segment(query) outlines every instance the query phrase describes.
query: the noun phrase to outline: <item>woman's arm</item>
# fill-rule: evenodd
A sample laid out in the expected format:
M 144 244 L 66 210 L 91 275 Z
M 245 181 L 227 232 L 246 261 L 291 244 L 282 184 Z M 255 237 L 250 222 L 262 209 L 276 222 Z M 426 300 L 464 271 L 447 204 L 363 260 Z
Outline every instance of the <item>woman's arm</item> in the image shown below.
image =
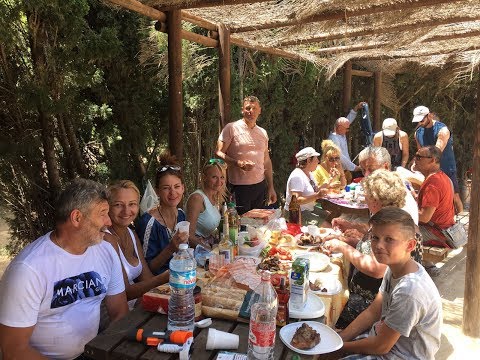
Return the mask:
M 400 134 L 400 139 L 402 146 L 402 154 L 401 165 L 402 167 L 406 167 L 409 159 L 409 144 L 408 135 L 404 132 L 402 131 Z
M 130 284 L 124 267 L 122 263 L 122 270 L 127 300 L 130 300 L 138 298 L 151 289 L 165 283 L 169 280 L 169 271 L 165 272 L 156 276 L 153 275 L 149 268 L 141 251 L 138 251 L 138 256 L 139 260 L 142 264 L 142 272 L 138 278 L 139 282 L 132 284 Z M 112 245 L 120 259 L 118 240 L 113 235 L 106 233 L 104 239 Z M 137 250 L 142 248 L 140 242 L 135 235 L 135 240 L 137 244 Z
M 205 211 L 205 206 L 203 196 L 200 194 L 196 193 L 191 195 L 188 199 L 186 207 L 186 219 L 190 222 L 189 233 L 189 243 L 194 247 L 199 244 L 206 248 L 210 249 L 210 245 L 205 242 L 202 237 L 196 236 L 196 230 L 198 218 L 200 214 Z

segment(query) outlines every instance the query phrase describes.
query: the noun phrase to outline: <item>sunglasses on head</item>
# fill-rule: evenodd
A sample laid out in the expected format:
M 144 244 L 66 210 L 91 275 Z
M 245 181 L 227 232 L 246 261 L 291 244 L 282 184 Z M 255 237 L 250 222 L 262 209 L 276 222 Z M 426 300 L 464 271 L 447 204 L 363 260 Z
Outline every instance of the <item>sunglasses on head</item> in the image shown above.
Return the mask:
M 158 173 L 164 172 L 168 170 L 179 171 L 181 170 L 181 167 L 176 165 L 166 165 L 164 166 L 158 170 Z
M 328 157 L 328 159 L 330 162 L 339 161 L 340 159 L 340 157 Z
M 208 160 L 208 164 L 223 164 L 221 165 L 225 164 L 225 161 L 222 159 L 216 158 L 212 158 Z

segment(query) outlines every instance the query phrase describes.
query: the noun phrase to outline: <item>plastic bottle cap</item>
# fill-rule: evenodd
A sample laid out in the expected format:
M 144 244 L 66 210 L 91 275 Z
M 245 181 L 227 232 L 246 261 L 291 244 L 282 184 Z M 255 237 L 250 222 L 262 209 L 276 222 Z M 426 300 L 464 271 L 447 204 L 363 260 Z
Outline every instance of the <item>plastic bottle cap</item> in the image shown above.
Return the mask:
M 187 250 L 188 248 L 188 244 L 184 243 L 180 243 L 182 244 L 179 244 L 179 250 Z
M 170 335 L 170 341 L 177 344 L 183 344 L 189 339 L 187 338 L 193 337 L 193 333 L 190 331 L 173 331 Z

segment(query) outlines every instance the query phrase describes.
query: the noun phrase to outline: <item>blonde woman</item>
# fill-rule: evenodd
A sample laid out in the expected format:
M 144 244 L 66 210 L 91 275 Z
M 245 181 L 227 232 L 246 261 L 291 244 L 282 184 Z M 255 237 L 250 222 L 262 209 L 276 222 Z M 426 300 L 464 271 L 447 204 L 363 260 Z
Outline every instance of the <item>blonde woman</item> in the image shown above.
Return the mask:
M 323 140 L 321 146 L 322 154 L 320 163 L 312 173 L 313 178 L 319 186 L 330 183 L 332 188 L 337 189 L 343 189 L 346 185 L 346 179 L 340 160 L 341 151 L 334 143 L 332 140 Z
M 189 196 L 186 207 L 187 215 L 187 219 L 190 223 L 190 228 L 189 241 L 192 247 L 194 247 L 199 244 L 209 249 L 219 240 L 215 238 L 214 233 L 219 224 L 221 216 L 219 209 L 226 196 L 226 163 L 221 159 L 213 158 L 208 161 L 202 169 L 200 187 Z
M 134 306 L 136 299 L 151 289 L 167 282 L 169 278 L 168 271 L 160 275 L 154 276 L 150 270 L 143 255 L 141 243 L 136 235 L 128 226 L 137 218 L 139 208 L 140 192 L 133 182 L 128 180 L 120 180 L 109 187 L 109 214 L 112 224 L 108 229 L 108 233 L 105 234 L 104 239 L 110 243 L 117 252 L 121 262 L 127 298 L 130 310 Z

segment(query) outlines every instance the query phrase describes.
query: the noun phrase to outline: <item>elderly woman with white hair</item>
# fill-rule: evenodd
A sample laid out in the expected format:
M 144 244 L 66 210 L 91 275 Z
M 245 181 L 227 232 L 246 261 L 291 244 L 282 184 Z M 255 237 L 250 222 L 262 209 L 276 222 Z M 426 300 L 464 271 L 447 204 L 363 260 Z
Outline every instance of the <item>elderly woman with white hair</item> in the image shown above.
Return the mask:
M 285 210 L 289 211 L 289 206 L 293 195 L 295 195 L 300 206 L 302 220 L 302 224 L 319 224 L 321 217 L 314 213 L 316 200 L 326 195 L 328 189 L 330 184 L 326 183 L 318 187 L 313 178 L 311 172 L 315 170 L 319 162 L 318 156 L 320 155 L 313 147 L 306 147 L 298 152 L 295 156 L 297 160 L 297 166 L 290 175 L 287 181 Z

